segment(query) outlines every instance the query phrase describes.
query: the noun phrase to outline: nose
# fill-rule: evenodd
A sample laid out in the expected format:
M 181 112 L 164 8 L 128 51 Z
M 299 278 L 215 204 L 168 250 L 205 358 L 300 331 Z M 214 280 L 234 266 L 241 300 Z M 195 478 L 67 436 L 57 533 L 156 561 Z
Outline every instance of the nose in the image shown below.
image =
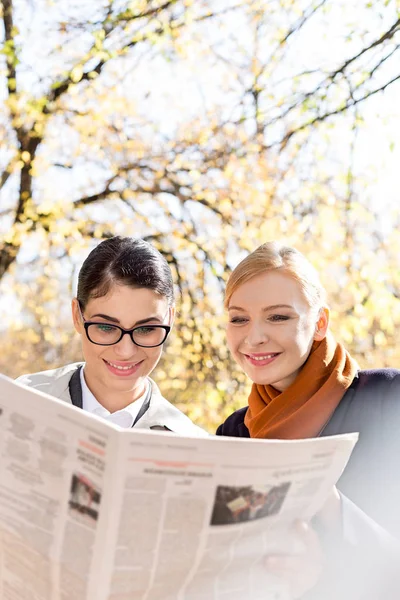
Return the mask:
M 245 343 L 250 347 L 255 347 L 265 343 L 269 341 L 269 337 L 267 333 L 260 323 L 253 322 L 250 327 L 248 331 L 245 339 Z
M 122 338 L 118 343 L 114 345 L 115 354 L 121 358 L 129 358 L 136 354 L 138 350 L 138 346 L 133 342 L 129 334 L 125 334 Z

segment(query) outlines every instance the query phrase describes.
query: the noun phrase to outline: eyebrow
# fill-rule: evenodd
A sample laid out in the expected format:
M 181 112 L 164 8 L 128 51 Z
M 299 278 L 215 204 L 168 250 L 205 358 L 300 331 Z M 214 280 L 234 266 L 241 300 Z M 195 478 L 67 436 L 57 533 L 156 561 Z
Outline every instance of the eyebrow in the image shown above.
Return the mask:
M 294 308 L 293 306 L 285 304 L 277 304 L 275 305 L 271 305 L 266 307 L 262 309 L 264 313 L 265 312 L 276 309 L 281 308 L 288 308 L 293 310 Z M 236 306 L 230 306 L 229 305 L 228 310 L 235 310 L 239 311 L 246 312 L 246 309 Z
M 100 314 L 95 314 L 91 316 L 91 320 L 96 317 L 99 317 L 117 324 L 120 324 L 120 321 L 117 319 L 108 315 L 103 314 L 99 313 Z M 160 323 L 163 321 L 158 317 L 154 316 L 148 318 L 140 320 L 135 323 L 135 326 L 147 323 L 156 321 Z

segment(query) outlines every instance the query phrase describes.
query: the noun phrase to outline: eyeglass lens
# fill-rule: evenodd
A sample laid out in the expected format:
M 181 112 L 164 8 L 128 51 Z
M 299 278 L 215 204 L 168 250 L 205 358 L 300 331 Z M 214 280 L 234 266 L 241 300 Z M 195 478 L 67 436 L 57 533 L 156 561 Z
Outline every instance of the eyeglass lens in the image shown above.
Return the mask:
M 87 328 L 87 333 L 90 340 L 94 343 L 108 345 L 116 344 L 121 338 L 122 331 L 116 326 L 99 323 L 92 323 Z M 162 344 L 167 334 L 166 330 L 161 327 L 144 326 L 136 328 L 132 333 L 132 336 L 135 343 L 142 346 L 156 346 Z

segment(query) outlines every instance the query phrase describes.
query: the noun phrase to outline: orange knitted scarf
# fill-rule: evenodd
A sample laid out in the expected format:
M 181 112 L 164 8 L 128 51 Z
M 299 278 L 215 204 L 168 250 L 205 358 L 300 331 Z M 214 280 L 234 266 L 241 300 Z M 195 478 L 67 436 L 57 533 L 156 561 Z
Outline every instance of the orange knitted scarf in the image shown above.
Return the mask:
M 330 333 L 322 341 L 314 342 L 309 356 L 294 382 L 283 392 L 278 391 L 270 385 L 253 384 L 249 398 L 249 406 L 245 418 L 245 423 L 252 438 L 300 439 L 318 436 L 321 431 L 329 420 L 357 373 L 358 365 L 341 344 L 336 342 Z

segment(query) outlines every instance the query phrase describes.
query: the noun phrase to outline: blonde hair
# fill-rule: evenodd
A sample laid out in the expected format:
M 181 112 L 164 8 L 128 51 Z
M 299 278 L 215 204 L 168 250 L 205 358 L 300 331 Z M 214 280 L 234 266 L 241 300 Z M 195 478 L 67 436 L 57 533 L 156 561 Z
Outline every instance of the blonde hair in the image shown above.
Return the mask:
M 228 280 L 226 288 L 224 306 L 228 309 L 229 302 L 234 292 L 243 284 L 254 277 L 269 271 L 278 270 L 289 275 L 298 282 L 305 297 L 310 307 L 320 308 L 326 304 L 326 291 L 321 283 L 317 272 L 305 256 L 294 248 L 282 244 L 274 241 L 265 243 L 260 246 L 239 263 L 232 272 Z

